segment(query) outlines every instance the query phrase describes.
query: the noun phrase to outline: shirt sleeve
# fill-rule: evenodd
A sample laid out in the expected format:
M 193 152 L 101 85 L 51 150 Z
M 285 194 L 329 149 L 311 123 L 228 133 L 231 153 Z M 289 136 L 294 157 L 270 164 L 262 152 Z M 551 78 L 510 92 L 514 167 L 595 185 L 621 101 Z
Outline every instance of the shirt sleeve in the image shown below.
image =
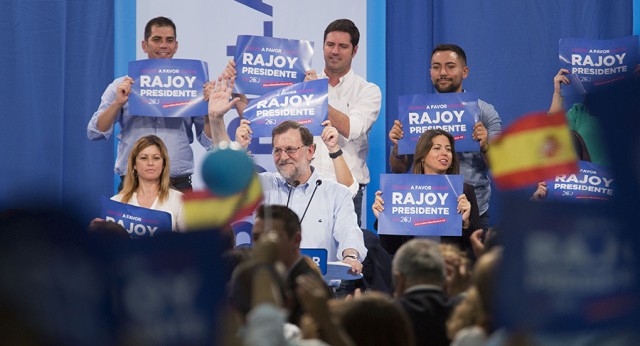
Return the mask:
M 489 139 L 493 138 L 501 133 L 502 122 L 500 117 L 498 113 L 492 105 L 485 102 L 479 99 L 479 106 L 481 111 L 480 118 L 481 121 L 487 130 Z
M 116 98 L 116 93 L 117 87 L 122 81 L 124 77 L 115 80 L 107 87 L 102 96 L 100 104 L 98 109 L 92 116 L 87 126 L 87 135 L 88 139 L 92 140 L 96 140 L 107 139 L 112 135 L 113 131 L 113 125 L 107 131 L 101 132 L 97 127 L 97 123 L 99 115 L 103 113 L 107 108 L 109 108 Z
M 203 116 L 199 117 L 193 117 L 192 119 L 194 126 L 195 124 L 196 135 L 199 142 L 206 150 L 211 150 L 212 144 L 212 140 L 208 137 L 204 131 L 205 121 Z
M 379 115 L 381 104 L 381 92 L 379 87 L 372 83 L 367 83 L 367 84 L 358 95 L 357 100 L 352 100 L 348 106 L 348 114 L 350 125 L 349 141 L 355 140 L 368 133 Z
M 362 262 L 366 258 L 367 250 L 364 244 L 364 238 L 362 232 L 357 223 L 357 217 L 354 208 L 353 201 L 349 193 L 345 190 L 342 194 L 338 189 L 335 194 L 336 196 L 336 210 L 334 210 L 335 219 L 334 224 L 333 236 L 338 244 L 337 252 L 336 256 L 338 260 L 342 260 L 342 254 L 345 249 L 351 248 L 357 250 L 359 255 L 359 260 Z

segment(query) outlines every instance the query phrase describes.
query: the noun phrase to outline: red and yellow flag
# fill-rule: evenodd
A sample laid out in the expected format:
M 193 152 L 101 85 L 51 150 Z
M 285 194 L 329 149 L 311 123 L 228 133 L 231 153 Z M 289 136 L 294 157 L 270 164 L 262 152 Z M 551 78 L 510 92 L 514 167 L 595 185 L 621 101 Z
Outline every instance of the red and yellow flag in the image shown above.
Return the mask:
M 258 175 L 254 173 L 254 175 L 248 187 L 244 190 L 233 195 L 227 196 L 216 196 L 207 190 L 201 191 L 195 191 L 183 194 L 183 208 L 187 230 L 199 230 L 217 228 L 225 226 L 246 216 L 251 215 L 262 200 L 263 195 L 261 186 Z
M 514 189 L 537 183 L 560 174 L 574 173 L 578 170 L 576 153 L 574 149 L 570 132 L 567 126 L 565 116 L 562 112 L 549 115 L 545 112 L 526 114 L 514 122 L 498 137 L 490 143 L 490 149 L 487 153 L 491 170 L 497 186 L 501 189 Z

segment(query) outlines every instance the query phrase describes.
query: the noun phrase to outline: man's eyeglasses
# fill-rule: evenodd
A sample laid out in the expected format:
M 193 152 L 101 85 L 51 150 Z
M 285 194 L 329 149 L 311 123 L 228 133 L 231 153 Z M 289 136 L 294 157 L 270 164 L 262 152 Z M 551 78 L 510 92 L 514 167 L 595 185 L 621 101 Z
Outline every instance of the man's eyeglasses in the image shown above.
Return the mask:
M 285 152 L 290 156 L 296 154 L 296 152 L 301 148 L 305 146 L 303 144 L 302 146 L 296 147 L 288 147 L 281 149 L 283 148 L 273 148 L 272 153 L 274 156 L 278 157 L 282 154 L 283 150 Z

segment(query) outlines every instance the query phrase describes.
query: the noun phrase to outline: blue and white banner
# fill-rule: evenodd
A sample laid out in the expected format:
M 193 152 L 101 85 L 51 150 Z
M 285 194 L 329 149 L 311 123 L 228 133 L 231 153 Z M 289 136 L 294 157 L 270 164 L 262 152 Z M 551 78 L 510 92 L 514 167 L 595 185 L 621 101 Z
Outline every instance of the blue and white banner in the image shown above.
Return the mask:
M 197 60 L 177 59 L 149 59 L 129 62 L 129 76 L 134 80 L 128 102 L 129 114 L 143 116 L 170 117 L 186 117 L 203 116 L 207 114 L 207 103 L 203 101 L 204 84 L 208 81 L 208 67 L 206 62 Z
M 103 197 L 103 209 L 102 214 L 106 221 L 118 223 L 121 226 L 128 232 L 131 238 L 153 237 L 160 233 L 172 231 L 172 221 L 171 214 L 163 211 L 154 210 L 122 203 Z
M 539 332 L 586 331 L 593 335 L 594 330 L 636 325 L 640 314 L 640 277 L 637 270 L 639 247 L 637 232 L 629 232 L 624 214 L 610 204 L 579 204 L 554 201 L 547 203 L 525 203 L 515 198 L 504 201 L 504 219 L 500 235 L 504 247 L 503 254 L 497 273 L 496 318 L 497 327 L 505 327 L 509 330 L 534 330 Z
M 312 259 L 314 263 L 318 266 L 323 276 L 327 274 L 328 253 L 326 249 L 314 248 L 301 248 L 300 250 L 301 254 L 308 257 Z
M 244 118 L 250 120 L 253 133 L 253 137 L 271 137 L 273 128 L 286 120 L 296 121 L 308 128 L 312 135 L 319 136 L 322 132 L 321 123 L 327 118 L 328 106 L 328 79 L 319 79 L 291 85 L 271 92 L 251 101 L 244 111 Z
M 463 193 L 463 175 L 388 174 L 380 174 L 380 181 L 385 210 L 379 214 L 378 234 L 432 236 L 460 236 L 462 232 L 462 220 L 461 215 L 457 213 L 457 197 Z
M 616 39 L 604 40 L 573 38 L 564 38 L 559 40 L 559 56 L 561 67 L 570 71 L 568 77 L 571 82 L 570 86 L 563 89 L 563 94 L 581 94 L 590 93 L 599 87 L 615 82 L 631 78 L 640 59 L 638 36 L 629 36 Z
M 615 184 L 613 176 L 608 167 L 585 161 L 578 161 L 579 172 L 575 174 L 556 176 L 553 180 L 547 181 L 547 200 L 582 201 L 580 202 L 593 201 L 608 201 L 613 197 Z
M 305 72 L 311 69 L 311 65 L 313 54 L 313 43 L 309 41 L 245 35 L 241 35 L 237 37 L 235 58 L 237 75 L 235 87 L 236 92 L 242 94 L 261 95 L 279 88 L 302 82 L 305 77 Z
M 455 138 L 455 151 L 460 152 L 480 151 L 479 143 L 472 138 L 474 124 L 479 120 L 479 113 L 478 98 L 474 93 L 463 93 L 426 94 L 418 95 L 403 95 L 398 97 L 398 119 L 403 124 L 404 137 L 398 141 L 398 154 L 413 154 L 420 135 L 430 129 L 441 129 L 450 133 Z

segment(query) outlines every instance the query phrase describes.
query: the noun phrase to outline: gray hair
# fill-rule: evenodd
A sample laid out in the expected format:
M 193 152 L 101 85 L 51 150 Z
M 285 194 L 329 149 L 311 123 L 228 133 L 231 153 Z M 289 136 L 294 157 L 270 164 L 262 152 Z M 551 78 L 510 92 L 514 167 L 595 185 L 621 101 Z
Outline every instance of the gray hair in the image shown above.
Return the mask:
M 409 241 L 401 246 L 395 255 L 392 265 L 394 271 L 402 274 L 408 279 L 421 281 L 436 285 L 440 285 L 444 283 L 445 279 L 445 271 L 444 260 L 437 243 L 433 241 L 425 239 L 418 239 L 417 238 Z

